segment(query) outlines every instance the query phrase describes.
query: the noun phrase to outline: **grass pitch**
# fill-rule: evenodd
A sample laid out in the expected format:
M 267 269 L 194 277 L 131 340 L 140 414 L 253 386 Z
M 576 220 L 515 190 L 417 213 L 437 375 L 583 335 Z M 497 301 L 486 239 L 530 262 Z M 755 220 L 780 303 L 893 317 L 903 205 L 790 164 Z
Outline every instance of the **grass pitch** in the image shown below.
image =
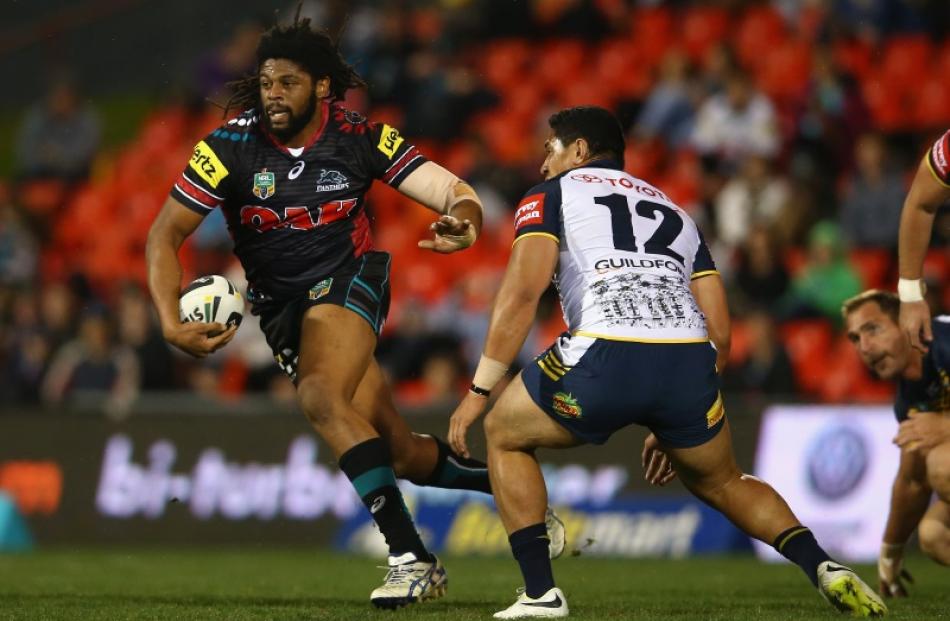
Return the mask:
M 385 572 L 371 559 L 310 550 L 282 550 L 251 548 L 240 550 L 91 549 L 79 550 L 46 550 L 31 554 L 0 556 L 0 620 L 53 620 L 57 619 L 108 620 L 340 620 L 411 619 L 490 620 L 492 613 L 512 603 L 521 578 L 512 559 L 445 558 L 450 580 L 448 595 L 442 599 L 393 612 L 373 610 L 368 600 L 369 592 L 380 583 Z M 838 619 L 842 618 L 818 596 L 796 566 L 762 564 L 749 557 L 704 559 L 620 561 L 579 557 L 555 561 L 555 574 L 571 605 L 571 619 L 690 620 L 743 620 Z M 950 571 L 922 558 L 912 558 L 909 564 L 917 579 L 911 598 L 890 603 L 891 619 L 950 619 Z M 859 573 L 869 584 L 876 574 L 872 567 L 861 567 Z

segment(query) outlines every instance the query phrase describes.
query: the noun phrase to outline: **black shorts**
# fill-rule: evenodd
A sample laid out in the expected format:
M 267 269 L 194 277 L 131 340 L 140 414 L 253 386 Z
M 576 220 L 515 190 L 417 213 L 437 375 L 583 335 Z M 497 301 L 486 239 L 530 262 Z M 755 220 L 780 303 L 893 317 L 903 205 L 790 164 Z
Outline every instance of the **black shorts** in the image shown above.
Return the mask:
M 350 310 L 366 320 L 378 336 L 382 329 L 390 306 L 389 273 L 391 258 L 386 252 L 367 252 L 336 272 L 319 280 L 307 291 L 298 296 L 284 300 L 252 301 L 252 312 L 261 318 L 261 328 L 280 368 L 296 383 L 296 377 L 303 316 L 310 307 L 322 304 L 333 304 Z
M 662 443 L 672 447 L 683 448 L 701 445 L 716 436 L 724 422 L 724 409 L 715 368 L 716 352 L 710 343 L 652 343 L 617 341 L 570 335 L 565 332 L 555 344 L 524 369 L 522 378 L 529 394 L 536 404 L 553 419 L 586 443 L 602 444 L 616 431 L 631 424 L 638 424 L 649 428 Z

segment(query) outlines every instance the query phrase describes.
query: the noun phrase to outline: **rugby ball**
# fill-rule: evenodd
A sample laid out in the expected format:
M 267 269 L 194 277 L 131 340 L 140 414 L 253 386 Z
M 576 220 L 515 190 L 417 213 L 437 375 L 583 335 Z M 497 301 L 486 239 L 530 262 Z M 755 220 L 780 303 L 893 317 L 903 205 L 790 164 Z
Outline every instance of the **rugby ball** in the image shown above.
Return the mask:
M 221 323 L 228 327 L 240 325 L 244 312 L 244 298 L 234 285 L 225 277 L 218 275 L 207 275 L 192 281 L 182 292 L 179 305 L 180 313 L 180 320 L 184 323 L 188 322 Z

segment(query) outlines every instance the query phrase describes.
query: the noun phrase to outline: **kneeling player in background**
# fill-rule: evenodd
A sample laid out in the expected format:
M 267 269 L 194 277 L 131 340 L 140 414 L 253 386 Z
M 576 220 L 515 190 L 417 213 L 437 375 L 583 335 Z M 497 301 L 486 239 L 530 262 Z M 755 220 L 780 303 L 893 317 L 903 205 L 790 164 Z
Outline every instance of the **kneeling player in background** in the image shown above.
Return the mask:
M 512 380 L 487 415 L 488 465 L 495 500 L 525 581 L 525 590 L 510 607 L 495 614 L 495 618 L 567 617 L 567 599 L 554 583 L 543 523 L 547 490 L 534 452 L 538 448 L 566 448 L 585 443 L 603 444 L 615 430 L 637 423 L 652 429 L 644 448 L 646 462 L 669 460 L 687 489 L 724 514 L 748 535 L 773 545 L 781 554 L 801 567 L 815 587 L 833 606 L 857 616 L 881 616 L 886 609 L 879 597 L 850 570 L 831 560 L 771 486 L 742 472 L 735 463 L 716 372 L 728 356 L 730 326 L 724 288 L 696 224 L 659 190 L 623 172 L 624 138 L 619 122 L 605 109 L 586 107 L 564 110 L 552 116 L 541 171 L 546 181 L 528 191 L 515 215 L 516 238 L 504 280 L 496 298 L 483 355 L 471 389 L 451 418 L 449 441 L 460 454 L 467 455 L 465 431 L 486 410 L 488 396 L 519 351 L 531 327 L 539 299 L 555 274 L 569 331 Z
M 885 596 L 907 596 L 904 580 L 910 581 L 910 575 L 903 567 L 903 554 L 906 543 L 916 528 L 922 551 L 938 563 L 950 566 L 950 380 L 950 317 L 942 316 L 928 322 L 925 330 L 916 329 L 909 333 L 901 328 L 898 317 L 903 308 L 898 296 L 890 292 L 870 290 L 845 301 L 843 312 L 848 338 L 855 346 L 863 362 L 878 377 L 899 382 L 894 409 L 900 425 L 895 441 L 901 449 L 900 464 L 892 489 L 890 510 L 882 541 L 879 563 L 880 589 Z M 922 332 L 930 335 L 926 354 L 911 344 Z M 931 504 L 934 492 L 938 498 Z

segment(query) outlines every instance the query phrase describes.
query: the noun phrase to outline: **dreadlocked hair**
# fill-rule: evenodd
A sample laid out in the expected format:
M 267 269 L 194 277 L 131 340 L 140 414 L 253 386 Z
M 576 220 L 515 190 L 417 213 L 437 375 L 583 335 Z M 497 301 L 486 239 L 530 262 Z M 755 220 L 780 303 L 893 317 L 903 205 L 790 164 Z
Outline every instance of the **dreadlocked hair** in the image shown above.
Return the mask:
M 347 90 L 367 85 L 364 81 L 340 54 L 338 45 L 326 31 L 310 29 L 311 19 L 299 17 L 302 4 L 298 6 L 294 22 L 290 25 L 282 27 L 278 25 L 265 32 L 258 46 L 256 55 L 258 68 L 267 59 L 285 59 L 293 61 L 305 69 L 315 81 L 326 77 L 330 79 L 328 98 L 332 101 L 343 99 Z M 224 105 L 224 117 L 232 108 L 245 109 L 259 106 L 259 72 L 227 84 L 233 92 Z

